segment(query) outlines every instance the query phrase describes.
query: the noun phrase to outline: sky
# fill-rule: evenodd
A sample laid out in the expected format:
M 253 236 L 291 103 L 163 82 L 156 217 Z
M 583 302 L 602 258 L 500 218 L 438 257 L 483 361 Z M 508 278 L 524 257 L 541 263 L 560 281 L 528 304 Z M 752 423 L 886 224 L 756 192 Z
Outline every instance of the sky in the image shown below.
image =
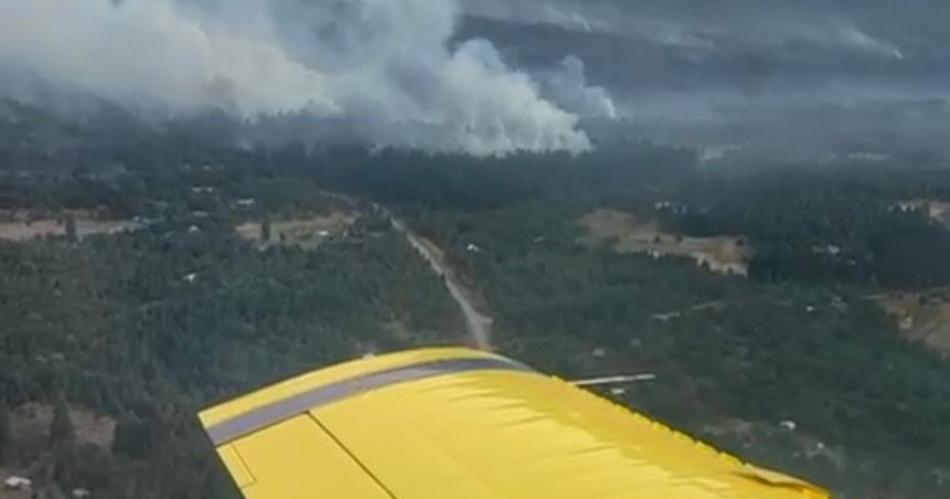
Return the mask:
M 712 2 L 693 0 L 463 0 L 463 8 L 469 16 L 465 36 L 487 36 L 516 67 L 552 65 L 567 52 L 584 63 L 586 85 L 605 88 L 618 115 L 639 117 L 675 114 L 688 118 L 705 119 L 715 107 L 774 106 L 779 103 L 810 105 L 861 105 L 868 102 L 946 98 L 950 82 L 950 31 L 945 28 L 950 16 L 950 2 L 931 0 L 719 0 Z
M 774 45 L 796 40 L 817 42 L 863 50 L 879 51 L 885 56 L 885 50 L 923 41 L 941 42 L 949 37 L 944 23 L 950 13 L 950 4 L 937 0 L 719 0 L 712 3 L 693 0 L 463 0 L 466 12 L 477 15 L 526 22 L 550 23 L 572 28 L 640 35 L 674 45 L 709 46 L 702 40 L 717 36 L 734 41 L 743 41 L 761 46 Z

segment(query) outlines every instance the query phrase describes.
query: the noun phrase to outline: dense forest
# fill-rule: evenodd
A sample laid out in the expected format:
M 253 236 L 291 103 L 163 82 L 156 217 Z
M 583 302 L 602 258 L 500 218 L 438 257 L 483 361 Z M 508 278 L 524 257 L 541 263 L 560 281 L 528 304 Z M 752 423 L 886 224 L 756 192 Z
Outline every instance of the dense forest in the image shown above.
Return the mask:
M 685 209 L 663 213 L 668 223 L 677 230 L 693 235 L 747 234 L 757 250 L 752 263 L 752 275 L 765 280 L 793 279 L 816 282 L 850 281 L 892 287 L 915 287 L 944 285 L 950 281 L 950 267 L 946 264 L 950 249 L 950 233 L 947 229 L 947 220 L 930 216 L 927 201 L 950 200 L 950 173 L 942 170 L 911 171 L 882 168 L 841 167 L 836 169 L 799 167 L 765 172 L 753 172 L 731 176 L 703 175 L 680 186 L 670 199 Z
M 174 227 L 156 226 L 133 234 L 91 237 L 78 244 L 63 238 L 0 246 L 0 302 L 4 319 L 0 337 L 0 391 L 4 399 L 2 415 L 27 402 L 68 400 L 70 404 L 118 419 L 111 448 L 58 444 L 68 438 L 52 436 L 53 459 L 31 473 L 37 477 L 51 476 L 65 489 L 89 487 L 100 497 L 230 497 L 231 485 L 222 478 L 208 443 L 195 418 L 195 411 L 218 400 L 320 365 L 417 344 L 451 344 L 462 335 L 460 315 L 434 275 L 399 236 L 391 232 L 354 235 L 309 251 L 281 246 L 262 251 L 228 233 L 207 227 L 197 234 Z M 4 462 L 15 467 L 35 463 L 36 450 L 14 447 L 3 450 Z M 393 324 L 413 334 L 396 335 Z
M 868 296 L 882 291 L 950 285 L 950 231 L 917 200 L 950 202 L 950 176 L 944 171 L 890 163 L 808 165 L 703 163 L 695 150 L 609 137 L 587 155 L 515 155 L 487 158 L 295 143 L 272 144 L 245 140 L 240 125 L 216 118 L 156 125 L 114 108 L 91 117 L 66 117 L 7 102 L 0 114 L 0 207 L 6 219 L 36 222 L 58 217 L 64 233 L 0 244 L 0 470 L 16 470 L 60 489 L 89 488 L 100 498 L 213 498 L 236 497 L 193 417 L 198 408 L 291 374 L 372 353 L 415 346 L 460 343 L 463 321 L 439 279 L 373 208 L 377 202 L 400 214 L 417 232 L 438 244 L 493 317 L 495 349 L 565 378 L 649 371 L 657 380 L 607 395 L 744 456 L 832 487 L 841 498 L 944 498 L 950 489 L 950 363 L 901 337 L 895 322 Z M 600 207 L 617 208 L 682 236 L 744 235 L 750 244 L 749 278 L 711 273 L 686 257 L 618 253 L 607 245 L 582 244 L 581 216 Z M 235 234 L 236 225 L 261 221 L 261 240 L 280 221 L 343 210 L 358 218 L 350 227 L 315 245 L 263 244 Z M 42 442 L 28 442 L 19 434 L 25 406 L 50 407 L 50 423 Z M 117 422 L 108 446 L 88 443 L 77 412 L 100 414 Z M 136 231 L 79 237 L 76 217 L 133 220 Z
M 440 243 L 477 286 L 496 318 L 495 337 L 501 350 L 547 370 L 578 378 L 619 373 L 653 373 L 658 381 L 633 387 L 618 398 L 732 451 L 824 483 L 847 497 L 944 497 L 950 485 L 941 477 L 950 462 L 950 434 L 942 423 L 950 414 L 950 364 L 900 338 L 889 318 L 857 288 L 843 285 L 819 287 L 790 283 L 761 283 L 706 272 L 685 259 L 616 254 L 608 249 L 587 249 L 575 243 L 580 234 L 571 214 L 547 205 L 533 204 L 474 214 L 428 213 L 417 220 L 424 233 Z M 794 421 L 797 431 L 782 431 L 781 421 Z M 464 249 L 472 242 L 484 251 L 475 254 Z
M 950 285 L 950 237 L 946 220 L 933 220 L 921 204 L 910 210 L 904 203 L 917 200 L 950 201 L 950 172 L 928 160 L 915 168 L 912 161 L 843 160 L 839 163 L 797 164 L 745 158 L 708 165 L 699 161 L 696 150 L 640 142 L 613 135 L 604 136 L 594 152 L 576 158 L 566 154 L 512 155 L 500 158 L 481 158 L 389 150 L 371 151 L 355 146 L 318 147 L 297 141 L 273 147 L 261 142 L 239 148 L 224 146 L 241 137 L 240 126 L 215 116 L 157 127 L 144 125 L 125 112 L 113 109 L 100 120 L 68 121 L 33 108 L 8 104 L 5 134 L 0 132 L 0 163 L 5 167 L 0 189 L 0 209 L 30 209 L 38 214 L 68 208 L 98 209 L 122 217 L 166 215 L 170 211 L 202 211 L 227 216 L 235 199 L 256 198 L 258 210 L 297 211 L 320 207 L 313 193 L 322 190 L 342 192 L 408 210 L 455 209 L 464 211 L 490 209 L 538 199 L 576 205 L 608 204 L 661 220 L 669 229 L 688 235 L 742 234 L 749 237 L 755 249 L 750 268 L 755 278 L 767 281 L 794 280 L 817 283 L 844 281 L 899 288 Z M 181 186 L 216 186 L 220 196 L 197 197 Z

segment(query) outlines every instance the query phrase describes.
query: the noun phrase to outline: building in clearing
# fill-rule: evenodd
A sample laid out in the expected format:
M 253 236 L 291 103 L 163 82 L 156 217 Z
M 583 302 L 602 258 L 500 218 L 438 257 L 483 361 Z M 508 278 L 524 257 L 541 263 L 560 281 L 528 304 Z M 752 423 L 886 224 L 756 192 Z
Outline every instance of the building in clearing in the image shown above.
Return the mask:
M 15 476 L 11 476 L 4 480 L 4 488 L 11 490 L 24 490 L 28 489 L 32 487 L 32 481 L 26 478 L 14 475 Z

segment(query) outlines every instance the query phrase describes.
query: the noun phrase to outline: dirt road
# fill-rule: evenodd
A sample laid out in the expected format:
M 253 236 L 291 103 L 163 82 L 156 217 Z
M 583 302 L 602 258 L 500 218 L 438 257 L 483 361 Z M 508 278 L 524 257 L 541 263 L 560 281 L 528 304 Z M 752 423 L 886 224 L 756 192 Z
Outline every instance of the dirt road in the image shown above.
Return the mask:
M 401 221 L 394 217 L 390 217 L 394 228 L 405 236 L 407 240 L 425 259 L 436 274 L 440 276 L 453 299 L 457 302 L 464 315 L 469 336 L 473 345 L 482 350 L 491 350 L 490 332 L 492 318 L 479 311 L 470 292 L 459 280 L 454 271 L 446 260 L 443 252 L 432 242 L 415 234 Z
M 460 281 L 440 248 L 432 242 L 412 232 L 406 224 L 395 216 L 388 208 L 373 202 L 368 202 L 374 212 L 383 214 L 390 222 L 395 230 L 404 235 L 406 239 L 427 262 L 435 273 L 442 278 L 445 286 L 462 311 L 466 324 L 467 334 L 471 345 L 479 349 L 487 351 L 492 350 L 491 343 L 491 327 L 493 320 L 490 316 L 480 311 L 472 294 Z M 340 200 L 350 205 L 358 203 L 352 198 L 338 193 L 322 191 L 328 197 Z

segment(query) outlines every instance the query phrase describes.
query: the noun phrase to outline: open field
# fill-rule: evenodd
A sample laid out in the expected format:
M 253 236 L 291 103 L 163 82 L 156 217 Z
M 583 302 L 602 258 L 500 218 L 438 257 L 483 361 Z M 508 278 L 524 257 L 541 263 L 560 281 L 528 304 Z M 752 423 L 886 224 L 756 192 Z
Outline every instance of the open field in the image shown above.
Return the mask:
M 38 479 L 43 473 L 42 468 L 49 465 L 50 459 L 49 449 L 50 429 L 53 418 L 53 407 L 47 404 L 27 403 L 14 408 L 10 414 L 9 427 L 11 439 L 18 451 L 19 467 L 0 467 L 0 482 L 14 476 L 33 479 L 33 487 L 20 490 L 5 489 L 0 483 L 0 499 L 48 499 L 66 497 L 58 487 Z M 75 407 L 69 407 L 69 415 L 73 426 L 76 443 L 80 445 L 93 445 L 107 451 L 111 449 L 116 425 L 116 421 L 109 417 L 100 415 Z
M 44 218 L 36 220 L 31 220 L 23 213 L 6 213 L 0 214 L 0 240 L 20 242 L 40 237 L 51 236 L 62 236 L 66 234 L 66 216 L 75 216 L 77 236 L 81 238 L 96 234 L 110 234 L 138 229 L 140 225 L 130 220 L 99 220 L 84 212 L 75 212 L 56 218 Z
M 51 405 L 32 403 L 19 406 L 10 415 L 10 429 L 14 439 L 24 439 L 38 443 L 41 447 L 45 447 L 49 437 L 49 431 L 53 416 L 53 409 Z M 74 407 L 69 407 L 70 418 L 74 427 L 77 443 L 94 445 L 104 449 L 111 449 L 116 422 L 113 418 L 99 415 Z
M 930 218 L 936 221 L 944 224 L 950 226 L 950 202 L 922 199 L 904 201 L 899 204 L 900 208 L 904 210 L 924 210 Z
M 876 297 L 881 306 L 892 316 L 897 320 L 901 331 L 911 340 L 920 342 L 929 347 L 946 355 L 950 355 L 950 289 L 942 289 L 923 292 L 914 292 L 892 293 Z
M 248 222 L 237 226 L 235 230 L 239 236 L 253 242 L 265 244 L 270 243 L 274 244 L 297 245 L 305 247 L 312 247 L 318 244 L 324 239 L 343 232 L 354 223 L 357 217 L 355 214 L 341 211 L 334 211 L 329 214 L 296 219 L 275 221 L 271 222 L 271 234 L 269 242 L 263 241 L 262 232 L 263 222 Z
M 612 209 L 599 209 L 582 217 L 578 222 L 588 230 L 584 242 L 590 244 L 610 244 L 616 251 L 624 253 L 641 253 L 655 256 L 676 255 L 692 257 L 699 265 L 705 264 L 712 271 L 727 274 L 748 275 L 747 261 L 749 256 L 749 251 L 743 237 L 725 236 L 709 238 L 686 237 L 663 232 L 654 221 L 642 222 L 636 219 L 633 215 Z
M 28 490 L 13 490 L 7 489 L 0 485 L 0 499 L 31 499 L 31 493 L 34 491 Z M 14 472 L 13 470 L 0 467 L 0 482 L 12 476 L 21 476 L 21 473 Z M 36 498 L 39 499 L 39 493 Z

